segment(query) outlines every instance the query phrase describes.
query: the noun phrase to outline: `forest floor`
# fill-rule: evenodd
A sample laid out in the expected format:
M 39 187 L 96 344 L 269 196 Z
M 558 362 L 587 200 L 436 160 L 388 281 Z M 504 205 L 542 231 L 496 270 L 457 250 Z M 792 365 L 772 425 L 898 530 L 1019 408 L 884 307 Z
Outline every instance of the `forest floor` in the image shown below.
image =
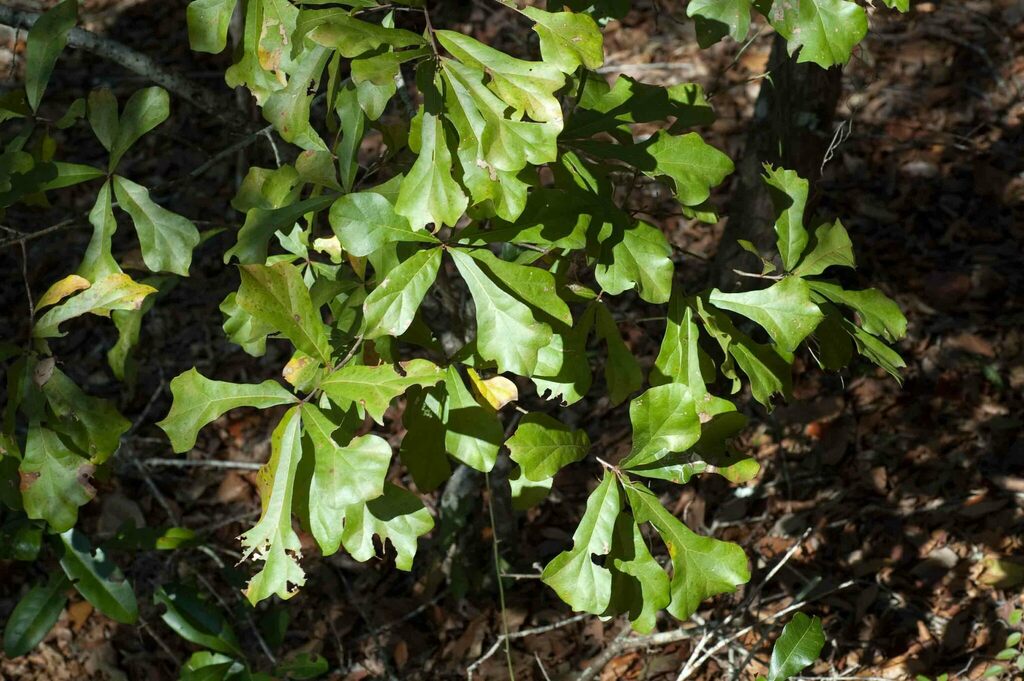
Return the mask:
M 748 404 L 753 424 L 737 444 L 762 464 L 757 479 L 738 489 L 713 475 L 661 493 L 693 529 L 740 543 L 751 558 L 754 577 L 745 589 L 705 604 L 688 632 L 635 642 L 623 621 L 575 616 L 534 576 L 565 545 L 599 468 L 573 465 L 558 475 L 550 499 L 516 518 L 517 527 L 498 542 L 507 573 L 502 612 L 490 559 L 493 536 L 482 491 L 452 562 L 428 539 L 411 574 L 396 571 L 390 559 L 358 564 L 342 553 L 325 559 L 310 545 L 306 555 L 307 585 L 294 599 L 245 612 L 237 588 L 250 566 L 232 567 L 239 557 L 237 537 L 260 513 L 252 469 L 162 465 L 172 452 L 153 423 L 169 408 L 168 380 L 193 365 L 221 380 L 263 380 L 288 359 L 282 346 L 255 360 L 224 340 L 218 304 L 238 276 L 219 259 L 231 236 L 216 237 L 199 251 L 189 279 L 181 281 L 144 320 L 135 386 L 122 390 L 109 375 L 104 355 L 116 338 L 111 324 L 95 324 L 60 341 L 64 369 L 90 392 L 117 398 L 126 416 L 139 424 L 117 454 L 112 474 L 97 482 L 98 498 L 82 510 L 83 526 L 92 537 L 111 536 L 123 522 L 187 526 L 204 537 L 204 549 L 117 555 L 140 597 L 143 627 L 123 627 L 74 600 L 40 648 L 22 659 L 0 659 L 0 678 L 14 680 L 171 679 L 192 648 L 162 623 L 151 591 L 170 579 L 196 579 L 238 614 L 236 624 L 256 666 L 269 666 L 261 642 L 276 656 L 303 650 L 327 656 L 335 679 L 463 679 L 508 679 L 508 662 L 499 637 L 507 625 L 515 679 L 673 679 L 690 663 L 693 679 L 750 679 L 766 670 L 769 646 L 794 609 L 821 617 L 828 641 L 823 656 L 806 677 L 908 679 L 918 674 L 976 680 L 1006 638 L 1000 619 L 1024 602 L 1024 241 L 1024 5 L 1018 0 L 917 1 L 909 17 L 875 12 L 870 35 L 847 68 L 836 139 L 813 202 L 820 216 L 841 218 L 854 241 L 861 284 L 879 286 L 902 305 L 910 332 L 899 348 L 908 365 L 903 385 L 873 370 L 827 376 L 806 360 L 796 368 L 794 401 L 769 413 Z M 636 1 L 629 16 L 606 27 L 607 69 L 653 83 L 700 82 L 711 94 L 719 119 L 707 132 L 709 141 L 738 157 L 772 42 L 765 30 L 744 51 L 729 41 L 700 52 L 676 0 Z M 84 23 L 222 92 L 227 56 L 192 55 L 185 40 L 184 1 L 83 0 Z M 182 177 L 236 139 L 185 103 L 173 102 L 172 116 L 128 159 L 134 180 L 153 183 Z M 262 142 L 239 159 L 157 197 L 176 212 L 215 224 L 239 224 L 228 204 L 242 167 L 272 163 L 271 147 Z M 252 464 L 266 459 L 272 413 L 237 410 L 205 429 L 189 458 Z M 56 109 L 101 83 L 124 95 L 146 83 L 87 54 L 66 53 L 50 88 Z M 75 265 L 89 238 L 84 224 L 53 238 L 25 242 L 27 283 L 37 293 Z M 704 287 L 722 230 L 670 217 L 659 223 L 682 253 L 679 274 L 693 291 Z M 525 23 L 494 2 L 454 3 L 451 26 L 498 43 L 525 44 Z M 588 428 L 596 449 L 618 457 L 629 447 L 628 416 L 602 401 L 584 401 L 564 416 Z M 27 327 L 21 252 L 17 246 L 0 251 L 0 327 L 19 337 Z M 619 326 L 646 367 L 653 361 L 661 328 L 638 301 L 623 300 Z M 10 210 L 6 222 L 31 232 L 88 209 L 91 190 L 70 190 L 53 207 Z M 0 621 L 36 575 L 20 564 L 0 562 Z M 84 163 L 101 157 L 101 150 L 85 129 L 69 131 L 61 146 Z M 0 72 L 17 79 L 8 33 L 0 33 Z M 387 434 L 396 445 L 402 435 L 399 407 L 391 412 Z M 728 182 L 714 198 L 728 216 Z M 665 202 L 651 187 L 643 198 L 656 208 Z M 679 624 L 665 619 L 658 630 L 676 632 Z M 405 479 L 396 457 L 392 479 Z

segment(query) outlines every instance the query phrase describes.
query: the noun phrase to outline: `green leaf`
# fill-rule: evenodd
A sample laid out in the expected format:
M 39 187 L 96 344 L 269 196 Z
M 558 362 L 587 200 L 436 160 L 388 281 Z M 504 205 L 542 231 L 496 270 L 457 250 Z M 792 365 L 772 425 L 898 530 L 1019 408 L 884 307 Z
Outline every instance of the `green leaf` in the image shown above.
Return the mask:
M 849 60 L 853 47 L 863 39 L 867 32 L 868 25 L 866 11 L 856 3 L 849 0 L 798 0 L 794 2 L 775 2 L 767 14 L 770 24 L 787 40 L 790 54 L 799 51 L 797 62 L 813 62 L 824 68 L 844 64 Z
M 4 630 L 3 641 L 4 655 L 9 658 L 19 657 L 33 650 L 49 632 L 57 621 L 67 602 L 66 592 L 70 584 L 64 575 L 59 573 L 52 573 L 49 580 L 44 584 L 35 585 L 22 597 L 8 617 Z
M 688 16 L 694 19 L 698 42 L 703 49 L 715 43 L 727 34 L 737 41 L 745 40 L 749 32 L 751 20 L 751 0 L 692 0 L 688 3 L 686 12 Z
M 495 361 L 500 372 L 510 372 L 522 375 L 533 375 L 538 365 L 538 353 L 551 341 L 552 331 L 549 325 L 539 320 L 529 306 L 508 293 L 485 273 L 472 257 L 458 249 L 448 249 L 459 272 L 465 281 L 472 295 L 476 312 L 477 332 L 477 350 L 482 358 Z
M 400 68 L 401 64 L 427 56 L 431 51 L 426 47 L 396 52 L 386 52 L 354 59 L 351 63 L 351 74 L 359 104 L 370 120 L 377 120 L 383 112 L 385 104 L 397 93 L 396 79 L 401 73 Z M 344 124 L 344 115 L 341 120 Z
M 118 135 L 118 106 L 116 98 L 112 91 L 107 88 L 101 88 L 90 91 L 87 101 L 87 116 L 93 132 L 106 150 L 111 151 Z
M 77 22 L 78 0 L 65 0 L 41 15 L 29 31 L 25 52 L 25 88 L 28 101 L 33 111 L 37 110 L 57 60 L 67 42 L 67 35 Z
M 96 467 L 85 458 L 72 451 L 63 443 L 55 432 L 37 425 L 31 425 L 28 431 L 24 456 L 19 467 L 21 496 L 28 518 L 47 521 L 52 529 L 58 532 L 66 531 L 76 523 L 79 507 L 89 502 L 95 495 L 95 490 L 88 480 Z
M 907 366 L 899 354 L 876 337 L 863 329 L 843 319 L 843 324 L 852 337 L 856 345 L 858 352 L 866 357 L 871 361 L 882 368 L 895 378 L 898 382 L 902 382 L 901 370 Z
M 59 420 L 50 426 L 65 435 L 88 456 L 91 463 L 98 465 L 107 460 L 118 448 L 121 436 L 129 430 L 131 423 L 119 413 L 110 401 L 87 395 L 59 369 L 55 368 L 42 388 L 51 408 Z
M 138 617 L 138 608 L 134 592 L 121 571 L 107 556 L 101 548 L 94 551 L 87 537 L 76 529 L 69 529 L 60 535 L 63 546 L 63 551 L 60 561 L 61 566 L 77 591 L 98 610 L 112 619 L 123 624 L 134 624 Z
M 649 522 L 657 529 L 669 551 L 673 566 L 671 585 L 671 601 L 667 609 L 677 619 L 686 620 L 696 611 L 702 601 L 712 596 L 735 591 L 735 587 L 749 581 L 750 575 L 745 554 L 738 545 L 699 535 L 693 532 L 669 512 L 652 493 L 638 485 L 626 485 L 625 491 L 637 523 Z
M 693 310 L 685 301 L 680 290 L 675 289 L 670 300 L 666 328 L 650 379 L 652 387 L 669 383 L 678 383 L 687 386 L 694 400 L 701 399 L 706 392 L 704 375 L 712 373 L 711 360 L 699 347 L 699 330 L 693 318 Z
M 303 10 L 299 12 L 294 38 L 297 48 L 305 37 L 322 46 L 338 51 L 343 57 L 354 58 L 386 45 L 396 48 L 410 47 L 422 45 L 426 42 L 423 37 L 408 30 L 386 27 L 352 17 L 347 9 L 328 9 L 324 10 Z
M 632 517 L 622 512 L 616 521 L 612 545 L 606 565 L 610 565 L 612 575 L 611 596 L 608 614 L 627 613 L 635 631 L 648 634 L 654 628 L 658 611 L 666 607 L 670 601 L 670 581 L 666 573 L 650 553 L 640 529 Z
M 604 62 L 603 39 L 599 27 L 590 16 L 569 12 L 546 12 L 534 7 L 526 7 L 521 11 L 536 22 L 533 28 L 539 37 L 542 57 L 544 63 L 552 64 L 565 74 L 572 74 L 580 64 L 589 69 L 598 69 Z
M 774 227 L 777 234 L 777 247 L 786 271 L 792 270 L 796 265 L 808 242 L 808 235 L 803 223 L 803 219 L 808 195 L 808 181 L 800 178 L 796 171 L 774 168 L 766 163 L 764 167 L 765 173 L 763 179 L 768 188 L 769 196 L 778 215 Z
M 821 367 L 828 370 L 837 371 L 848 365 L 853 355 L 854 344 L 844 325 L 844 319 L 840 311 L 833 304 L 821 302 L 820 306 L 826 317 L 815 331 L 814 336 L 818 343 L 818 349 L 816 353 L 816 359 Z
M 484 70 L 446 59 L 442 63 L 445 78 L 472 132 L 468 141 L 478 145 L 481 158 L 476 159 L 476 163 L 491 173 L 498 171 L 518 172 L 528 165 L 539 165 L 553 161 L 557 158 L 557 136 L 561 129 L 560 121 L 539 123 L 508 118 L 504 115 L 509 106 L 486 87 Z
M 146 188 L 120 176 L 114 176 L 113 185 L 119 206 L 129 213 L 136 228 L 145 264 L 153 272 L 171 272 L 187 277 L 192 258 L 192 251 L 200 243 L 200 235 L 195 225 L 186 218 L 163 208 L 152 201 Z
M 554 93 L 564 85 L 565 77 L 556 65 L 544 62 L 533 62 L 516 59 L 500 51 L 483 44 L 467 35 L 447 30 L 440 30 L 433 33 L 441 45 L 459 61 L 487 72 L 491 78 L 488 86 L 506 103 L 518 111 L 524 111 L 532 120 L 541 122 L 562 120 L 562 109 Z
M 477 261 L 490 280 L 497 283 L 519 299 L 533 307 L 535 311 L 568 327 L 572 325 L 572 316 L 568 306 L 557 294 L 555 277 L 548 271 L 538 267 L 515 264 L 499 258 L 486 249 L 474 249 L 466 252 Z
M 167 435 L 175 452 L 180 453 L 190 450 L 195 444 L 198 432 L 205 425 L 232 409 L 244 406 L 264 409 L 297 401 L 292 394 L 275 381 L 268 380 L 258 384 L 238 384 L 207 379 L 194 368 L 172 379 L 170 386 L 173 400 L 171 410 L 165 418 L 157 424 Z
M 268 96 L 262 107 L 263 118 L 271 123 L 284 140 L 307 150 L 316 150 L 327 151 L 327 146 L 310 123 L 310 109 L 318 81 L 331 55 L 330 51 L 318 46 L 302 52 L 290 70 L 286 87 L 275 91 Z
M 694 401 L 688 388 L 684 384 L 671 383 L 649 389 L 630 403 L 630 418 L 633 429 L 633 443 L 630 455 L 620 463 L 624 469 L 650 464 L 668 453 L 685 451 L 700 439 L 701 428 Z
M 423 299 L 435 281 L 441 261 L 442 249 L 432 248 L 420 251 L 391 271 L 367 297 L 363 304 L 365 337 L 371 339 L 387 335 L 396 337 L 402 335 L 412 322 Z
M 671 257 L 671 247 L 661 230 L 645 222 L 638 222 L 625 228 L 617 227 L 613 229 L 611 236 L 604 240 L 595 273 L 598 284 L 607 292 L 614 295 L 636 288 L 640 297 L 647 302 L 659 304 L 668 302 L 671 292 L 674 267 Z
M 236 296 L 238 306 L 260 321 L 274 328 L 290 340 L 297 349 L 315 358 L 326 366 L 330 364 L 330 348 L 327 329 L 311 299 L 309 291 L 298 268 L 287 262 L 279 262 L 273 265 L 241 265 L 239 269 L 241 277 L 241 286 Z
M 682 135 L 675 135 L 662 130 L 646 141 L 638 144 L 613 144 L 609 142 L 596 141 L 578 142 L 579 148 L 600 158 L 626 162 L 650 177 L 670 177 L 676 189 L 676 199 L 685 206 L 698 206 L 706 202 L 711 195 L 711 188 L 720 183 L 733 169 L 732 160 L 693 131 Z
M 710 195 L 710 189 L 723 181 L 734 169 L 731 159 L 720 151 L 709 145 L 696 133 L 674 136 L 660 131 L 646 150 L 654 158 L 656 165 L 652 172 L 645 169 L 645 174 L 654 176 L 667 175 L 674 181 L 678 200 L 686 206 L 695 206 L 702 204 Z
M 493 468 L 504 437 L 502 425 L 494 410 L 479 403 L 463 381 L 455 364 L 448 367 L 445 379 L 445 386 L 447 393 L 444 415 L 445 433 L 445 448 L 454 458 L 481 472 L 488 472 Z
M 776 344 L 785 352 L 792 352 L 817 326 L 823 318 L 822 312 L 811 299 L 811 290 L 806 281 L 796 277 L 786 277 L 766 289 L 741 293 L 726 293 L 714 288 L 708 299 L 713 305 L 742 315 L 762 326 Z
M 389 539 L 396 551 L 396 568 L 407 571 L 411 569 L 417 548 L 417 539 L 434 528 L 434 520 L 416 495 L 393 484 L 385 483 L 384 495 L 366 503 L 355 504 L 346 510 L 342 540 L 346 549 L 357 561 L 366 561 L 375 556 L 373 536 L 379 536 L 382 545 Z
M 752 458 L 743 458 L 730 449 L 728 440 L 738 434 L 746 425 L 746 419 L 730 401 L 707 395 L 698 405 L 702 429 L 700 439 L 686 453 L 668 454 L 646 466 L 630 467 L 630 473 L 648 478 L 664 480 L 678 484 L 686 484 L 693 476 L 709 472 L 714 472 L 737 484 L 751 480 L 760 470 L 759 464 Z
M 565 134 L 576 138 L 588 138 L 599 132 L 615 133 L 633 123 L 644 123 L 674 119 L 677 126 L 707 125 L 715 121 L 714 113 L 700 85 L 692 83 L 681 83 L 667 87 L 639 82 L 625 75 L 620 75 L 610 87 L 603 78 L 588 78 L 578 107 L 566 123 Z
M 109 179 L 103 183 L 97 194 L 95 203 L 89 214 L 89 221 L 94 230 L 82 262 L 76 272 L 90 281 L 95 281 L 111 274 L 120 274 L 121 270 L 112 254 L 112 239 L 117 227 L 112 207 L 112 194 L 111 183 Z
M 254 681 L 252 676 L 242 663 L 226 655 L 207 651 L 199 651 L 191 655 L 182 666 L 179 681 Z
M 55 161 L 53 165 L 56 171 L 56 177 L 48 181 L 40 187 L 40 191 L 48 191 L 72 186 L 106 176 L 105 172 L 90 165 Z
M 263 321 L 258 320 L 239 306 L 236 299 L 236 292 L 232 291 L 220 304 L 219 309 L 224 314 L 224 321 L 222 327 L 229 340 L 238 345 L 247 353 L 255 357 L 259 357 L 265 354 L 267 336 L 275 330 Z
M 773 647 L 768 677 L 768 681 L 782 681 L 798 674 L 816 661 L 825 643 L 825 638 L 819 617 L 810 617 L 798 612 L 786 626 Z
M 264 264 L 267 259 L 268 244 L 272 236 L 279 230 L 290 231 L 297 221 L 305 215 L 316 212 L 331 205 L 337 198 L 337 194 L 324 194 L 277 208 L 253 207 L 247 210 L 245 222 L 237 234 L 237 242 L 232 248 L 225 252 L 224 261 L 228 262 L 232 257 L 236 257 L 242 264 Z
M 292 45 L 301 45 L 302 41 L 293 39 L 298 11 L 288 0 L 252 0 L 245 3 L 244 31 L 239 48 L 241 59 L 225 71 L 225 81 L 231 89 L 243 84 L 251 91 L 258 105 L 263 105 L 270 94 L 285 87 L 287 80 L 286 74 L 290 72 L 294 65 L 291 56 Z
M 314 150 L 308 150 L 301 153 L 295 160 L 295 169 L 301 181 L 339 191 L 343 190 L 338 182 L 338 172 L 334 164 L 334 157 L 331 153 Z
M 380 194 L 369 192 L 360 192 L 342 196 L 332 204 L 329 215 L 331 225 L 343 248 L 352 255 L 360 257 L 367 256 L 388 244 L 399 242 L 418 242 L 436 244 L 438 239 L 421 231 L 414 231 L 406 218 L 398 214 L 389 200 Z
M 857 313 L 861 327 L 869 334 L 879 336 L 891 342 L 901 339 L 906 335 L 907 322 L 898 305 L 879 290 L 871 289 L 851 291 L 834 284 L 810 280 L 809 285 L 812 290 L 835 303 L 849 307 Z
M 152 287 L 134 282 L 128 275 L 119 273 L 109 275 L 95 282 L 92 286 L 45 313 L 36 324 L 33 330 L 33 337 L 38 338 L 63 337 L 65 334 L 59 330 L 59 325 L 68 320 L 90 312 L 102 316 L 108 316 L 111 310 L 135 310 L 140 308 L 145 297 L 157 291 Z
M 347 365 L 335 371 L 322 381 L 320 386 L 330 399 L 343 409 L 355 404 L 366 411 L 378 423 L 383 423 L 383 416 L 392 399 L 400 396 L 412 385 L 427 386 L 434 385 L 444 377 L 444 370 L 426 359 L 414 359 L 398 365 L 400 372 L 390 364 L 374 366 Z
M 492 128 L 505 125 L 504 108 L 491 114 L 490 123 L 485 119 L 466 86 L 451 75 L 455 62 L 443 59 L 444 73 L 448 85 L 445 89 L 447 117 L 455 129 L 459 142 L 457 152 L 462 172 L 462 183 L 469 192 L 474 207 L 479 206 L 485 214 L 493 214 L 510 221 L 517 219 L 526 205 L 528 184 L 517 176 L 521 173 L 497 169 L 485 158 L 490 152 L 498 163 L 509 164 L 513 158 L 519 163 L 525 156 L 527 149 L 515 146 L 516 155 L 498 156 L 506 149 L 499 143 L 502 138 L 500 129 L 497 133 Z M 462 70 L 471 70 L 478 75 L 473 84 L 479 89 L 479 79 L 483 76 L 478 70 L 462 65 Z M 541 143 L 530 150 L 531 154 L 544 154 L 545 144 Z M 488 133 L 489 148 L 484 150 L 484 133 Z
M 382 495 L 392 453 L 390 445 L 381 436 L 365 435 L 354 439 L 347 445 L 341 447 L 331 435 L 338 427 L 312 404 L 306 404 L 303 415 L 306 431 L 312 441 L 315 455 L 315 467 L 310 487 L 310 522 L 312 532 L 325 556 L 336 552 L 342 541 L 342 520 L 348 506 L 369 501 Z
M 318 152 L 324 159 L 325 170 L 329 171 L 328 185 L 350 194 L 359 168 L 358 158 L 361 144 L 364 138 L 367 118 L 360 109 L 359 89 L 346 83 L 338 90 L 334 104 L 334 108 L 340 123 L 341 140 L 336 144 L 337 165 L 340 172 L 341 182 L 340 187 L 335 179 L 334 164 L 334 156 L 329 152 Z M 331 60 L 328 73 L 333 73 L 335 61 Z M 374 120 L 383 112 L 383 103 L 378 111 L 374 111 L 377 115 Z M 392 79 L 391 88 L 397 87 Z
M 166 610 L 160 617 L 179 636 L 197 645 L 222 653 L 239 657 L 244 656 L 232 626 L 220 611 L 200 598 L 193 590 L 176 583 L 171 583 L 157 588 L 154 594 L 154 604 L 165 606 Z
M 792 353 L 786 353 L 774 346 L 755 342 L 743 332 L 739 331 L 725 313 L 714 308 L 705 308 L 698 298 L 698 310 L 708 332 L 721 347 L 726 359 L 720 367 L 723 374 L 734 381 L 734 393 L 739 387 L 733 364 L 738 364 L 750 381 L 751 392 L 757 401 L 770 408 L 772 396 L 777 393 L 789 399 L 792 382 Z
M 292 527 L 292 504 L 296 473 L 301 455 L 302 414 L 300 405 L 288 410 L 272 434 L 270 460 L 259 470 L 258 479 L 262 509 L 258 523 L 240 537 L 244 552 L 243 561 L 251 557 L 265 561 L 262 570 L 252 577 L 245 590 L 246 598 L 254 605 L 276 593 L 281 599 L 289 599 L 305 582 L 305 575 L 298 561 L 301 556 L 301 541 Z
M 445 394 L 442 388 L 422 389 L 414 386 L 407 391 L 406 406 L 402 416 L 403 424 L 407 431 L 401 443 L 400 456 L 420 492 L 428 493 L 436 489 L 451 475 L 451 466 L 448 459 L 445 445 L 446 431 L 443 423 Z
M 396 213 L 407 218 L 414 230 L 422 230 L 428 223 L 433 223 L 435 231 L 443 225 L 454 226 L 462 216 L 468 204 L 468 199 L 452 176 L 452 157 L 448 147 L 443 122 L 439 116 L 421 110 L 420 143 L 417 159 L 402 181 L 395 207 Z
M 590 440 L 584 430 L 573 430 L 555 419 L 542 413 L 536 412 L 527 415 L 521 420 L 514 434 L 506 443 L 513 461 L 520 465 L 524 475 L 528 480 L 536 482 L 552 477 L 565 466 L 584 459 L 590 447 Z
M 578 402 L 589 390 L 593 379 L 586 346 L 594 317 L 593 313 L 587 312 L 570 329 L 562 333 L 553 332 L 550 343 L 539 351 L 537 365 L 532 379 L 540 396 L 547 399 L 559 398 L 564 406 Z M 627 362 L 617 365 L 627 367 L 627 372 L 633 369 L 639 380 L 639 368 L 634 360 L 632 364 Z M 622 353 L 622 342 L 620 337 L 609 344 L 618 343 L 614 355 L 617 359 Z M 616 386 L 633 379 L 628 376 L 619 381 L 619 372 L 615 368 Z
M 621 403 L 643 385 L 643 374 L 638 362 L 632 352 L 622 339 L 615 320 L 604 304 L 599 304 L 594 307 L 596 335 L 605 341 L 608 357 L 605 366 L 605 375 L 609 399 L 613 406 Z
M 612 573 L 594 561 L 592 556 L 605 556 L 611 551 L 614 527 L 621 508 L 619 488 L 614 474 L 606 470 L 602 481 L 588 499 L 585 513 L 573 535 L 573 548 L 557 555 L 543 570 L 541 579 L 557 593 L 559 597 L 575 610 L 597 614 L 601 614 L 607 609 L 611 599 Z
M 535 482 L 528 479 L 524 476 L 521 469 L 517 466 L 509 477 L 512 505 L 515 510 L 525 511 L 541 503 L 548 496 L 554 482 L 552 478 Z
M 815 243 L 812 249 L 804 258 L 793 272 L 795 276 L 804 277 L 818 275 L 831 266 L 855 268 L 856 264 L 851 241 L 846 230 L 838 219 L 834 224 L 824 223 L 815 230 L 814 237 Z
M 187 16 L 188 34 L 190 46 L 193 51 L 211 53 L 219 53 L 223 51 L 226 45 L 227 35 L 231 17 L 238 0 L 192 0 L 187 7 Z
M 166 90 L 157 86 L 137 90 L 128 100 L 120 117 L 117 130 L 110 149 L 109 171 L 113 172 L 126 152 L 138 139 L 164 121 L 169 117 L 169 96 Z M 123 200 L 118 193 L 118 200 L 123 206 Z M 115 179 L 115 191 L 118 186 Z

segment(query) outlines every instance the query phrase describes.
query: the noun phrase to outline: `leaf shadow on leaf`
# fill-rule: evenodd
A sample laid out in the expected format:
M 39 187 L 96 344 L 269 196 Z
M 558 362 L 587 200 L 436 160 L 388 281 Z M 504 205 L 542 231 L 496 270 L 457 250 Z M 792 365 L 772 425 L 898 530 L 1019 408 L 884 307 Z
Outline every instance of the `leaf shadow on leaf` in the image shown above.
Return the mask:
M 503 442 L 502 431 L 487 427 L 492 422 L 494 417 L 483 407 L 478 405 L 452 409 L 448 412 L 447 429 L 451 434 L 462 435 L 494 445 L 501 445 Z
M 588 102 L 586 96 L 576 112 L 566 125 L 565 136 L 584 138 L 601 131 L 615 134 L 615 128 L 626 123 L 648 122 L 673 118 L 673 131 L 686 127 L 712 124 L 715 117 L 713 110 L 708 106 L 701 87 L 691 83 L 678 85 L 670 88 L 640 82 L 621 74 L 609 91 Z M 623 100 L 607 110 L 601 110 L 601 98 L 610 97 Z
M 377 519 L 386 522 L 405 515 L 411 515 L 423 509 L 423 504 L 416 495 L 402 494 L 381 496 L 366 503 L 367 510 Z
M 536 321 L 548 324 L 553 330 L 564 333 L 570 330 L 570 327 L 556 317 L 550 314 L 548 310 L 541 308 L 535 306 L 521 296 L 501 278 L 497 275 L 491 267 L 485 262 L 480 260 L 476 260 L 477 265 L 488 277 L 492 281 L 503 291 L 528 306 L 535 316 Z

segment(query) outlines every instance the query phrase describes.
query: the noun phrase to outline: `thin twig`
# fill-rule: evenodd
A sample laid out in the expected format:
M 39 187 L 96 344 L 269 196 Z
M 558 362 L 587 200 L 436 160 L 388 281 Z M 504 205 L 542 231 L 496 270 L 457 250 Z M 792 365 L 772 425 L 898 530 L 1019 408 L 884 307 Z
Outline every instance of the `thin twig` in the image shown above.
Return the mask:
M 493 505 L 493 491 L 490 484 L 490 472 L 485 472 L 485 481 L 487 492 L 487 501 L 491 532 L 494 568 L 497 581 L 503 633 L 501 637 L 504 641 L 504 649 L 510 680 L 515 681 L 515 677 L 509 641 L 509 632 L 504 587 L 501 577 L 501 569 L 499 545 Z
M 430 600 L 421 604 L 401 617 L 374 628 L 352 639 L 351 643 L 355 643 L 376 636 L 398 625 L 414 618 L 436 603 L 443 598 L 446 593 L 445 591 L 441 591 Z
M 179 667 L 181 667 L 183 663 L 180 657 L 174 653 L 163 639 L 159 637 L 153 629 L 143 617 L 139 616 L 138 621 L 140 626 L 177 665 Z
M 258 470 L 264 465 L 256 462 L 228 461 L 204 459 L 176 459 L 168 458 L 155 457 L 145 459 L 141 462 L 146 466 L 157 467 L 202 468 L 225 469 L 248 470 Z
M 534 651 L 534 658 L 541 673 L 545 680 L 546 681 L 552 681 L 545 668 L 538 654 Z
M 35 308 L 30 284 L 28 276 L 27 261 L 27 251 L 24 242 L 21 242 L 20 245 L 22 257 L 22 275 L 27 299 L 29 314 L 29 334 L 31 339 L 32 328 L 35 312 Z
M 592 616 L 584 613 L 551 624 L 501 635 L 488 650 L 484 655 L 479 658 L 467 668 L 467 678 L 471 681 L 475 670 L 485 661 L 494 655 L 505 640 L 513 640 L 539 634 L 546 633 L 567 626 L 585 619 Z

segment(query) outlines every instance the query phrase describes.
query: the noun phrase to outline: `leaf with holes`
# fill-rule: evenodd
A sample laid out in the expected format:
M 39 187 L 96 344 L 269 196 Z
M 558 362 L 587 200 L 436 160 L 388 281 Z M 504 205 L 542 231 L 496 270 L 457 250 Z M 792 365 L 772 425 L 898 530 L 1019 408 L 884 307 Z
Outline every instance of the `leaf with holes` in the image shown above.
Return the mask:
M 342 519 L 349 506 L 382 496 L 392 453 L 391 448 L 387 441 L 376 435 L 359 436 L 342 447 L 331 435 L 338 427 L 311 403 L 303 406 L 303 419 L 305 430 L 313 445 L 315 465 L 310 486 L 310 521 L 312 532 L 325 556 L 336 552 L 342 540 Z
M 245 590 L 246 598 L 254 605 L 274 594 L 283 599 L 291 598 L 305 582 L 305 575 L 299 564 L 301 553 L 301 541 L 292 527 L 292 503 L 296 473 L 301 455 L 302 407 L 296 406 L 287 411 L 272 434 L 270 460 L 259 471 L 257 477 L 262 509 L 258 523 L 242 535 L 243 561 L 249 558 L 265 561 L 262 569 L 251 578 Z

